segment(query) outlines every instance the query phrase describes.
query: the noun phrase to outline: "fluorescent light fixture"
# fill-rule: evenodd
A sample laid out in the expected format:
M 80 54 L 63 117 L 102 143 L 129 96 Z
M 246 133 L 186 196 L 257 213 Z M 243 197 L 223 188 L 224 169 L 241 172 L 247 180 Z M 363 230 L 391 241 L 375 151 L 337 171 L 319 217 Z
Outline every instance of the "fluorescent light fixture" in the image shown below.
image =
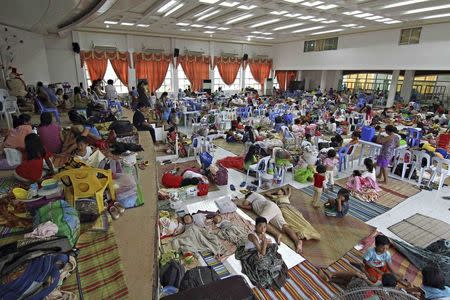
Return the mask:
M 210 8 L 204 10 L 194 15 L 194 17 L 199 17 L 205 14 L 210 11 L 211 11 L 215 9 L 214 7 L 210 7 Z
M 253 9 L 257 7 L 257 5 L 241 5 L 237 7 L 240 9 L 247 10 L 249 10 Z
M 346 27 L 350 28 L 348 27 L 355 27 L 359 25 L 357 24 L 345 24 L 341 26 Z
M 164 14 L 164 17 L 168 16 L 179 9 L 184 6 L 184 3 L 182 3 L 178 5 L 173 8 Z
M 158 13 L 162 13 L 166 11 L 171 7 L 177 3 L 177 1 L 173 0 L 171 0 L 165 4 L 158 9 L 157 11 Z
M 253 14 L 244 14 L 242 15 L 241 15 L 235 18 L 230 19 L 224 24 L 232 24 L 249 18 L 253 16 Z
M 326 20 L 328 21 L 323 21 L 320 23 L 329 24 L 335 23 L 338 21 L 336 20 Z
M 313 19 L 310 20 L 314 22 L 319 22 L 324 21 L 327 19 L 325 18 L 315 18 Z
M 199 2 L 211 4 L 214 4 L 218 2 L 220 0 L 199 0 Z
M 374 20 L 377 22 L 384 22 L 391 21 L 394 19 L 388 18 L 383 18 L 385 19 L 380 19 Z
M 251 39 L 251 37 L 247 37 L 247 41 L 250 41 Z
M 402 21 L 396 20 L 392 20 L 394 21 L 383 22 L 386 24 L 393 24 L 402 23 Z
M 204 15 L 198 18 L 197 21 L 200 21 L 210 17 L 214 15 L 215 15 L 221 11 L 219 8 L 218 10 L 216 10 L 207 14 Z
M 290 13 L 283 16 L 288 17 L 297 17 L 303 15 L 299 13 Z
M 216 26 L 206 26 L 203 28 L 208 29 L 215 29 L 218 27 Z
M 277 15 L 282 15 L 288 13 L 288 11 L 273 11 L 271 12 L 270 13 L 270 14 Z
M 354 17 L 363 18 L 369 17 L 374 15 L 370 13 L 363 13 L 361 14 L 354 15 Z
M 254 31 L 250 33 L 257 34 L 262 34 L 262 32 L 258 31 Z
M 324 28 L 326 26 L 317 26 L 313 27 L 305 28 L 293 31 L 291 32 L 294 33 L 298 33 L 302 32 L 311 31 Z
M 329 33 L 339 32 L 344 30 L 346 29 L 335 29 L 331 30 L 324 31 L 312 33 L 309 35 L 317 35 Z
M 224 31 L 226 30 L 229 30 L 231 28 L 225 27 L 219 27 L 216 29 Z
M 283 0 L 290 3 L 296 3 L 294 4 L 299 3 L 305 0 Z
M 274 33 L 270 32 L 262 32 L 263 35 L 271 35 Z
M 302 16 L 298 17 L 298 19 L 307 20 L 314 18 L 316 17 L 309 15 L 307 16 Z
M 204 33 L 209 34 L 213 34 L 216 32 L 212 31 L 204 31 Z
M 187 26 L 191 25 L 188 23 L 180 22 L 175 24 L 178 26 Z
M 115 25 L 119 23 L 116 21 L 112 21 L 106 20 L 105 19 L 104 24 L 108 24 Z
M 239 4 L 240 2 L 235 1 L 231 2 L 225 1 L 219 4 L 219 5 L 227 7 L 233 7 Z
M 268 40 L 272 40 L 275 38 L 271 37 L 264 37 L 264 39 Z
M 364 28 L 367 26 L 361 25 L 353 28 L 358 29 Z
M 135 26 L 140 27 L 146 28 L 150 26 L 151 25 L 145 24 L 138 24 Z
M 336 7 L 339 5 L 333 4 L 327 4 L 329 5 L 324 4 L 324 5 L 317 6 L 316 8 L 320 9 L 325 10 L 331 9 Z
M 450 8 L 450 4 L 446 4 L 448 5 L 443 5 L 428 7 L 417 9 L 407 11 L 403 14 L 412 14 L 425 12 L 444 9 Z
M 382 16 L 372 16 L 364 18 L 368 20 L 374 20 L 381 19 L 385 18 Z
M 342 14 L 347 15 L 353 15 L 362 13 L 362 11 L 356 10 L 354 11 L 349 12 L 345 12 Z
M 250 28 L 255 28 L 263 26 L 274 23 L 278 22 L 282 19 L 276 18 L 278 19 L 273 19 L 265 21 L 255 24 L 251 25 Z
M 309 1 L 301 3 L 301 4 L 305 6 L 312 7 L 319 5 L 323 3 L 323 1 Z
M 448 14 L 441 14 L 428 16 L 421 18 L 424 19 L 431 19 L 438 18 L 449 17 L 450 15 L 450 13 L 446 13 Z
M 189 26 L 192 26 L 190 27 L 201 28 L 205 26 L 201 24 L 193 24 Z
M 275 31 L 283 30 L 286 29 L 300 26 L 304 24 L 305 23 L 296 23 L 292 24 L 279 27 L 272 29 Z
M 382 8 L 384 9 L 397 7 L 404 6 L 418 3 L 427 2 L 431 0 L 407 0 L 409 1 L 404 1 L 387 5 Z
M 108 25 L 105 25 L 106 28 L 110 28 L 110 25 L 106 24 Z
M 135 24 L 136 23 L 126 22 L 121 22 L 120 25 L 127 26 L 134 26 Z

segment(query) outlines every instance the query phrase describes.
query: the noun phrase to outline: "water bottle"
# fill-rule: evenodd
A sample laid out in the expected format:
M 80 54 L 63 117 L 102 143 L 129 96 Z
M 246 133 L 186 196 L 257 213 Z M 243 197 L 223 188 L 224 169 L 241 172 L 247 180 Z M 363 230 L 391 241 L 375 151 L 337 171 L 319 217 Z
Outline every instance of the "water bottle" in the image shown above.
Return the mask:
M 32 183 L 34 184 L 31 184 L 29 189 L 28 192 L 28 199 L 31 199 L 37 196 L 38 194 L 38 187 L 37 183 Z

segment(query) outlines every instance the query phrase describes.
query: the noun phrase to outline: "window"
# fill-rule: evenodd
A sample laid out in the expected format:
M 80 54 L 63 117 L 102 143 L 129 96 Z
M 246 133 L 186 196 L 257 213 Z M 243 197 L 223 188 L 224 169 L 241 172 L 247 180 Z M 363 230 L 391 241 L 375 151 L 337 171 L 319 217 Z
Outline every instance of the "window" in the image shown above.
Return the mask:
M 240 91 L 241 89 L 240 85 L 241 79 L 242 68 L 239 68 L 239 70 L 236 78 L 234 82 L 229 86 L 224 83 L 221 77 L 217 67 L 214 70 L 214 91 L 221 87 L 223 91 Z
M 261 89 L 261 85 L 254 79 L 252 74 L 250 70 L 250 67 L 248 66 L 245 71 L 245 81 L 244 88 L 250 87 L 256 89 L 256 90 L 260 90 Z
M 402 29 L 401 32 L 400 38 L 399 45 L 418 44 L 420 39 L 421 31 L 422 28 L 420 27 L 416 27 L 418 28 L 414 28 Z
M 164 80 L 161 86 L 157 91 L 159 93 L 167 92 L 171 92 L 172 90 L 172 68 L 173 68 L 172 64 L 169 64 L 169 67 Z
M 191 86 L 191 84 L 189 80 L 187 79 L 186 75 L 183 70 L 180 64 L 178 67 L 178 81 L 179 83 L 178 88 L 184 91 L 189 86 Z
M 117 76 L 109 60 L 108 60 L 107 64 L 107 68 L 103 80 L 105 85 L 106 85 L 108 80 L 111 79 L 114 81 L 113 85 L 115 86 L 117 93 L 122 94 L 128 94 L 128 87 L 124 85 L 123 84 Z M 85 65 L 85 72 L 88 86 L 92 85 L 91 79 L 89 77 L 89 71 L 88 73 L 87 68 Z
M 361 91 L 369 92 L 378 91 L 388 91 L 389 89 L 390 83 L 392 79 L 392 75 L 388 74 L 380 73 L 357 73 L 353 74 L 343 75 L 343 83 L 346 89 L 349 89 L 354 92 Z
M 338 42 L 338 37 L 333 38 L 323 39 L 318 40 L 306 41 L 304 43 L 304 52 L 324 51 L 333 50 L 337 50 Z

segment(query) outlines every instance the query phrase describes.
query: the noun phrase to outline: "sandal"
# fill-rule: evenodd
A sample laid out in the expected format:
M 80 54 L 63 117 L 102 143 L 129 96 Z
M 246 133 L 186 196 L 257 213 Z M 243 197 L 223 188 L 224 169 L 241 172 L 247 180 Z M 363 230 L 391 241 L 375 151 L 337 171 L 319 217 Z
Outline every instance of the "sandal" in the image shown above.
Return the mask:
M 120 215 L 119 211 L 117 207 L 113 205 L 111 205 L 108 209 L 108 211 L 111 215 L 114 220 L 117 220 L 120 216 Z
M 230 190 L 232 191 L 236 191 L 236 189 L 234 185 L 232 183 L 230 186 Z
M 126 209 L 118 202 L 114 202 L 113 205 L 114 206 L 118 209 L 118 212 L 122 215 L 123 215 Z
M 149 161 L 144 161 L 140 162 L 138 166 L 140 168 L 138 169 L 145 170 L 148 165 L 149 167 Z

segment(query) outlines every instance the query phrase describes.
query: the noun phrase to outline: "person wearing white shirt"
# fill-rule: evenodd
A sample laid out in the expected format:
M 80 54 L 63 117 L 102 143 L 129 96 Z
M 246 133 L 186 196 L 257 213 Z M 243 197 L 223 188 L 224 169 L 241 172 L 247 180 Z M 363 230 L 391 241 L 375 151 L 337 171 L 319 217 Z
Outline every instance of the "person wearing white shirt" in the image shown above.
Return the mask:
M 115 82 L 111 79 L 110 79 L 106 82 L 108 83 L 105 88 L 106 94 L 106 99 L 111 100 L 116 100 L 118 99 L 118 95 L 116 89 L 113 84 Z

